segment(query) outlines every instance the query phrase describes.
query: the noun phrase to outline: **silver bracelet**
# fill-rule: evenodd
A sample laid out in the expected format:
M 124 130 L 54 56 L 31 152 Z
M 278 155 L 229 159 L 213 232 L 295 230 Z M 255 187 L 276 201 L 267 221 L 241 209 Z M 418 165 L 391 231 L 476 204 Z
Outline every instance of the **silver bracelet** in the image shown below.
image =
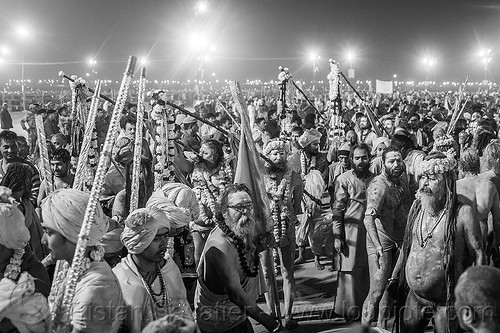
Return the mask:
M 279 331 L 282 327 L 281 323 L 279 322 L 278 321 L 278 325 L 274 330 L 273 328 L 272 333 L 275 333 Z

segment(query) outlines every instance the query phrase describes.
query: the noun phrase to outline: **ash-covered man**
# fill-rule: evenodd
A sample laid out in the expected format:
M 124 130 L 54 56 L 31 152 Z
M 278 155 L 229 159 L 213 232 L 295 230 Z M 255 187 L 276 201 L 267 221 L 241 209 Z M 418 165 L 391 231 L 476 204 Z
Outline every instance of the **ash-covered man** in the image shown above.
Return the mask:
M 386 310 L 387 296 L 382 299 L 388 279 L 391 275 L 398 249 L 402 243 L 404 235 L 408 210 L 410 204 L 408 183 L 403 175 L 405 170 L 402 156 L 398 147 L 390 146 L 384 150 L 382 157 L 384 168 L 382 174 L 374 178 L 367 189 L 367 205 L 364 222 L 368 236 L 366 240 L 370 278 L 370 291 L 363 305 L 362 324 L 369 324 L 374 320 L 377 307 L 380 301 L 378 320 L 378 327 L 384 328 L 387 317 Z
M 365 143 L 353 146 L 350 154 L 350 158 L 353 169 L 345 172 L 338 177 L 333 185 L 335 188 L 332 200 L 333 218 L 334 248 L 340 256 L 340 267 L 335 267 L 338 271 L 338 285 L 335 303 L 335 313 L 345 318 L 356 319 L 360 316 L 363 302 L 367 295 L 368 291 L 366 280 L 368 273 L 368 259 L 366 251 L 366 229 L 363 223 L 366 206 L 366 190 L 369 183 L 373 178 L 373 174 L 369 171 L 370 163 L 370 149 Z
M 292 319 L 292 312 L 295 289 L 294 271 L 293 267 L 295 251 L 295 225 L 297 222 L 297 214 L 301 214 L 301 203 L 303 192 L 303 183 L 300 175 L 288 167 L 287 158 L 289 153 L 287 142 L 276 140 L 269 142 L 265 148 L 263 153 L 272 163 L 266 162 L 267 169 L 264 175 L 266 191 L 270 200 L 271 210 L 274 227 L 274 236 L 281 265 L 281 273 L 283 280 L 283 285 L 285 309 L 285 327 L 291 329 L 297 327 L 297 322 Z M 266 262 L 263 267 L 264 275 L 269 290 L 271 281 L 266 276 L 271 273 L 272 266 Z M 271 304 L 275 304 L 272 298 L 272 293 L 268 293 L 267 301 L 270 309 L 274 308 Z M 264 258 L 269 258 L 269 256 L 264 256 Z
M 480 228 L 473 216 L 473 211 L 470 206 L 457 203 L 455 173 L 456 161 L 440 153 L 435 153 L 425 158 L 419 168 L 420 199 L 416 199 L 410 210 L 403 248 L 396 267 L 390 280 L 396 280 L 399 273 L 401 282 L 407 283 L 409 290 L 402 316 L 407 332 L 424 332 L 431 316 L 433 316 L 434 332 L 457 332 L 457 321 L 451 308 L 453 304 L 453 292 L 457 277 L 464 271 L 463 262 L 467 259 L 465 250 L 467 246 L 476 265 L 481 265 L 484 260 Z
M 493 182 L 478 175 L 480 168 L 480 159 L 475 149 L 466 149 L 460 157 L 460 161 L 459 168 L 463 174 L 464 178 L 456 181 L 457 200 L 472 207 L 475 215 L 475 220 L 478 221 L 480 226 L 484 245 L 486 250 L 486 259 L 488 263 L 494 248 L 494 253 L 498 251 L 498 242 L 500 239 L 500 207 L 498 191 Z M 490 226 L 488 219 L 490 212 L 492 217 Z
M 257 306 L 256 302 L 258 291 L 258 279 L 259 255 L 254 242 L 256 238 L 256 223 L 253 217 L 253 205 L 248 188 L 242 184 L 235 184 L 227 187 L 220 200 L 220 212 L 217 217 L 218 223 L 209 236 L 203 251 L 198 269 L 198 280 L 194 299 L 197 322 L 202 332 L 254 332 L 247 315 L 261 324 L 270 332 L 286 331 L 281 324 Z

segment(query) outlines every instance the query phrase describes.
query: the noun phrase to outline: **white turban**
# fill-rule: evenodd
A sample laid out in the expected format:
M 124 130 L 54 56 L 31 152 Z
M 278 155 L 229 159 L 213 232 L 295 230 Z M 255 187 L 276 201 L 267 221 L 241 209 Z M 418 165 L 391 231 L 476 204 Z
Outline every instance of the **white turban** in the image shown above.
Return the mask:
M 161 197 L 166 198 L 170 200 L 186 214 L 190 215 L 191 221 L 197 220 L 200 212 L 198 202 L 196 195 L 190 187 L 184 184 L 180 183 L 167 183 L 153 193 L 152 196 L 157 197 Z
M 25 224 L 25 219 L 23 214 L 17 207 L 17 205 L 11 195 L 11 190 L 3 186 L 0 186 L 0 244 L 10 249 L 20 249 L 25 247 L 30 238 L 30 233 Z
M 75 189 L 64 189 L 53 192 L 41 204 L 42 211 L 43 225 L 56 231 L 73 243 L 77 243 L 82 224 L 89 199 L 89 194 Z M 87 245 L 92 246 L 98 245 L 100 240 L 108 230 L 108 221 L 105 217 L 99 203 L 97 203 L 94 222 L 91 228 Z
M 313 128 L 313 129 L 306 130 L 299 138 L 298 141 L 299 145 L 303 148 L 305 148 L 312 143 L 321 139 L 322 135 L 319 131 Z
M 185 225 L 190 221 L 189 215 L 185 214 L 181 209 L 177 207 L 168 199 L 159 197 L 152 197 L 148 202 L 146 208 L 141 208 L 133 211 L 125 221 L 125 228 L 121 235 L 121 241 L 131 254 L 140 254 L 151 244 L 159 229 L 166 228 L 170 229 Z

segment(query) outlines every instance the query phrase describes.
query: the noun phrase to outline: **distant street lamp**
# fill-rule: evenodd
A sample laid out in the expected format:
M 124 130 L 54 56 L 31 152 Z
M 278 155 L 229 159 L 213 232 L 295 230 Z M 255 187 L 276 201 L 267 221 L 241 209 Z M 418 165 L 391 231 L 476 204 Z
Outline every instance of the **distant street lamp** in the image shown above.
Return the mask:
M 196 2 L 195 10 L 196 14 L 205 14 L 208 10 L 208 2 L 204 0 L 203 0 Z
M 310 58 L 313 64 L 312 70 L 313 72 L 313 78 L 312 76 L 313 85 L 317 80 L 317 73 L 319 72 L 319 68 L 318 61 L 322 58 L 314 52 L 310 54 Z
M 355 54 L 352 50 L 349 50 L 346 55 L 346 59 L 348 63 L 349 67 L 348 72 L 348 78 L 355 78 L 355 71 L 353 65 L 354 60 L 356 55 Z
M 492 50 L 490 49 L 482 49 L 479 54 L 481 58 L 482 62 L 484 66 L 484 78 L 483 83 L 486 84 L 487 84 L 487 74 L 489 63 L 491 62 L 492 56 Z
M 25 40 L 29 38 L 30 36 L 30 30 L 25 26 L 18 26 L 16 29 L 16 33 L 22 43 L 22 67 L 21 76 L 22 92 L 23 106 L 23 110 L 26 110 L 26 103 L 24 75 L 25 53 Z
M 426 85 L 430 84 L 429 83 L 430 77 L 430 70 L 434 67 L 436 63 L 436 59 L 432 57 L 425 57 L 422 59 L 422 63 L 424 64 L 426 72 Z

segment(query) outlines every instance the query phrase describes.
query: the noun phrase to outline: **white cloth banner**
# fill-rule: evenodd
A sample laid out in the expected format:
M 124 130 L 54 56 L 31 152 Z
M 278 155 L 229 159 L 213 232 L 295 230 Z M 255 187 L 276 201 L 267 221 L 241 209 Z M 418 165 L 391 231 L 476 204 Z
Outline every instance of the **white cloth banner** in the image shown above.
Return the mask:
M 382 94 L 393 94 L 393 81 L 382 81 L 377 79 L 376 82 L 376 92 Z

